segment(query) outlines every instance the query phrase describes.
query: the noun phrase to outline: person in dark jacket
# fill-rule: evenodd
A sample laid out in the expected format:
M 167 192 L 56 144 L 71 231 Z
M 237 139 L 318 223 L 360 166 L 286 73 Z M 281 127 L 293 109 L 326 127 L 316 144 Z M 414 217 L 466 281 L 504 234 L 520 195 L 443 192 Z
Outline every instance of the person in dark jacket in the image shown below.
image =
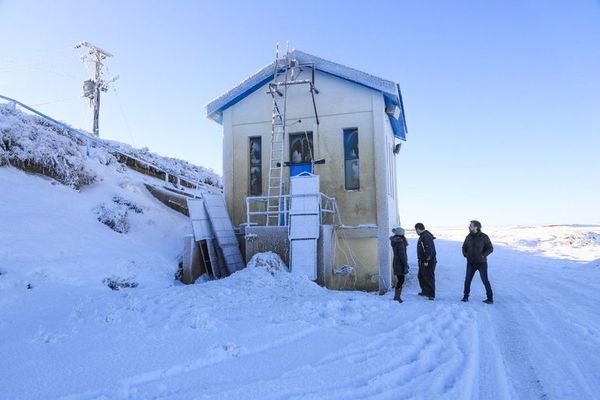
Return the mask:
M 487 298 L 484 302 L 489 304 L 493 304 L 493 292 L 488 277 L 488 267 L 487 258 L 493 251 L 493 246 L 489 238 L 485 233 L 481 232 L 481 222 L 474 220 L 470 222 L 469 229 L 470 233 L 466 237 L 462 247 L 463 256 L 467 259 L 467 266 L 464 287 L 464 293 L 463 302 L 467 302 L 470 294 L 470 288 L 472 280 L 476 271 L 479 271 L 482 282 L 485 287 Z
M 425 296 L 430 300 L 434 300 L 435 296 L 435 268 L 437 263 L 435 246 L 434 242 L 435 238 L 430 232 L 426 230 L 423 223 L 417 223 L 415 226 L 416 233 L 420 236 L 417 245 L 417 253 L 419 264 L 419 269 L 418 278 L 421 289 L 420 296 Z
M 402 303 L 401 295 L 403 283 L 404 283 L 405 277 L 409 270 L 407 255 L 407 250 L 408 242 L 405 236 L 405 230 L 399 226 L 392 229 L 393 234 L 390 238 L 391 245 L 393 252 L 393 271 L 397 279 L 395 290 L 394 300 Z

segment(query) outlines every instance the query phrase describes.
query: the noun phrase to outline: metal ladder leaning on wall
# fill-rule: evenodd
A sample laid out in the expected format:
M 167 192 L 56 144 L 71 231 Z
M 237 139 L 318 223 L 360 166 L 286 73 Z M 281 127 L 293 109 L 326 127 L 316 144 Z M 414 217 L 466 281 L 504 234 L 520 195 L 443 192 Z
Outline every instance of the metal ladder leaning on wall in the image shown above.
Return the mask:
M 286 219 L 285 201 L 282 197 L 284 193 L 283 169 L 284 165 L 285 145 L 287 130 L 286 126 L 288 91 L 289 87 L 293 85 L 308 84 L 312 100 L 317 126 L 319 122 L 314 95 L 319 93 L 314 84 L 315 78 L 315 63 L 300 64 L 294 57 L 294 52 L 289 50 L 289 45 L 286 49 L 285 57 L 279 58 L 279 47 L 277 44 L 274 66 L 273 82 L 269 83 L 269 93 L 273 98 L 272 113 L 272 128 L 269 167 L 266 226 L 287 225 Z M 299 79 L 299 75 L 303 72 L 303 68 L 308 68 L 312 71 L 309 79 Z
M 286 49 L 286 54 L 284 59 L 280 61 L 279 54 L 279 49 L 277 45 L 274 72 L 274 82 L 269 84 L 269 92 L 273 98 L 272 113 L 272 129 L 269 168 L 267 210 L 266 225 L 279 225 L 279 221 L 281 208 L 281 197 L 284 193 L 283 176 L 285 145 L 286 128 L 287 94 L 288 85 L 284 85 L 283 92 L 280 90 L 279 83 L 288 81 L 289 65 L 289 49 Z

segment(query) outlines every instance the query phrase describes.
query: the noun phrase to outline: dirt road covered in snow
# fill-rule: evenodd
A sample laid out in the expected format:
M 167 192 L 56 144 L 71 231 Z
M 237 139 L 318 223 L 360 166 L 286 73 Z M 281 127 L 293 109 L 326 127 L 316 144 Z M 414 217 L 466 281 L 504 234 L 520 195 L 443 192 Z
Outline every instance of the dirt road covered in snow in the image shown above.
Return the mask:
M 0 398 L 133 399 L 565 399 L 594 399 L 600 391 L 600 318 L 599 305 L 600 269 L 590 265 L 535 256 L 500 247 L 490 256 L 490 278 L 495 294 L 495 305 L 483 305 L 484 291 L 477 274 L 474 280 L 469 304 L 460 302 L 465 267 L 458 242 L 438 240 L 437 297 L 433 303 L 417 296 L 416 272 L 413 266 L 400 305 L 392 301 L 392 293 L 384 296 L 357 292 L 331 292 L 287 273 L 272 273 L 262 268 L 247 269 L 224 280 L 193 285 L 111 291 L 103 288 L 74 287 L 49 281 L 34 290 L 9 290 L 0 304 L 0 370 Z M 408 250 L 414 267 L 414 240 Z

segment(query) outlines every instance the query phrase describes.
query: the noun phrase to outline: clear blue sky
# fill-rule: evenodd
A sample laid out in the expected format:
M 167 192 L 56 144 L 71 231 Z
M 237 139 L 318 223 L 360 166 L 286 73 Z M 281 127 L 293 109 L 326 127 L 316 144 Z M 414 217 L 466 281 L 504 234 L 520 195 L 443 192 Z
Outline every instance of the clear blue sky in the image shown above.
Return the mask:
M 101 113 L 101 135 L 197 163 L 221 172 L 221 127 L 203 116 L 203 105 L 273 60 L 275 43 L 289 41 L 293 47 L 401 83 L 409 130 L 408 139 L 398 157 L 400 204 L 403 225 L 411 226 L 419 220 L 430 226 L 465 226 L 474 217 L 485 224 L 600 223 L 600 2 L 591 0 L 555 1 L 372 1 L 357 5 L 347 1 L 258 2 L 212 1 L 61 1 L 0 0 L 0 94 L 16 98 L 75 126 L 90 129 L 91 119 L 87 103 L 79 96 L 86 73 L 72 45 L 85 39 L 115 54 L 109 66 L 112 73 L 121 75 L 114 91 L 104 95 Z

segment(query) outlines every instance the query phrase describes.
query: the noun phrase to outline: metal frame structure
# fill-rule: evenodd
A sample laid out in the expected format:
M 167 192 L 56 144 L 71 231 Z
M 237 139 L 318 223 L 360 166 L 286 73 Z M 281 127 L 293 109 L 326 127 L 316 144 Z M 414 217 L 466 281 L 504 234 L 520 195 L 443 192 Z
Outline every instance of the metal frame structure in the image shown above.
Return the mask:
M 336 207 L 336 199 L 321 193 L 318 195 L 295 195 L 265 196 L 246 197 L 246 226 L 268 226 L 268 220 L 275 217 L 280 218 L 281 214 L 284 214 L 283 222 L 283 226 L 288 226 L 289 218 L 290 203 L 292 198 L 309 197 L 320 196 L 320 224 L 335 224 Z M 268 204 L 269 200 L 276 200 L 282 203 L 282 209 L 272 210 L 264 209 L 265 204 Z
M 282 198 L 284 194 L 284 179 L 283 169 L 285 165 L 284 159 L 287 130 L 287 103 L 288 87 L 295 85 L 308 85 L 311 96 L 317 125 L 319 122 L 314 95 L 319 93 L 315 86 L 315 65 L 310 63 L 301 64 L 294 58 L 290 57 L 291 53 L 288 45 L 284 58 L 279 58 L 279 46 L 277 45 L 274 65 L 273 80 L 268 86 L 270 94 L 273 100 L 272 111 L 272 130 L 269 166 L 268 189 L 266 199 L 267 207 L 266 226 L 286 225 L 286 205 Z M 298 79 L 304 68 L 311 68 L 310 79 Z

